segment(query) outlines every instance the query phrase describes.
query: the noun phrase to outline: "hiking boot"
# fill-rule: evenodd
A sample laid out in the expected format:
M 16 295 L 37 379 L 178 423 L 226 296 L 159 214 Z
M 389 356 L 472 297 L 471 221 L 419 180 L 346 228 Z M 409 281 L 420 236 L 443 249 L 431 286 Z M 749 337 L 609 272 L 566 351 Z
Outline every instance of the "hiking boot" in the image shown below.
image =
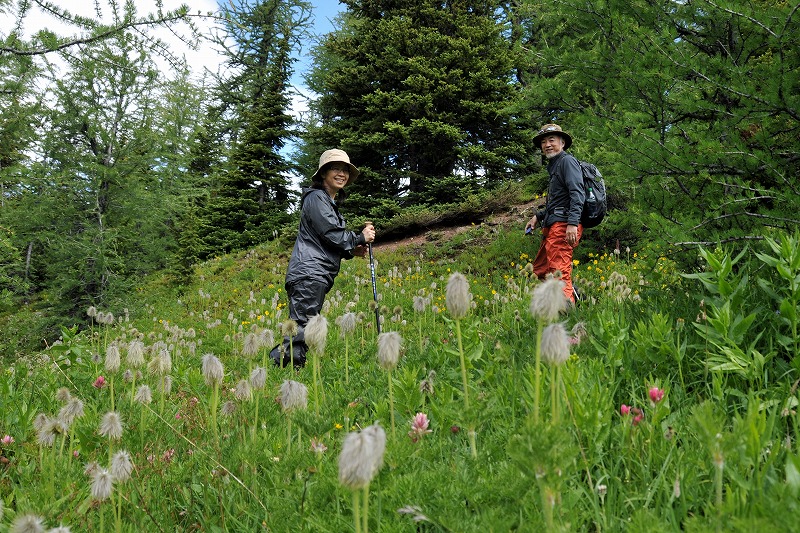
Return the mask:
M 291 363 L 296 371 L 303 368 L 306 362 L 306 355 L 308 348 L 304 342 L 300 341 L 293 342 L 290 351 L 289 342 L 285 340 L 273 348 L 270 352 L 270 357 L 276 366 L 281 366 L 288 367 Z

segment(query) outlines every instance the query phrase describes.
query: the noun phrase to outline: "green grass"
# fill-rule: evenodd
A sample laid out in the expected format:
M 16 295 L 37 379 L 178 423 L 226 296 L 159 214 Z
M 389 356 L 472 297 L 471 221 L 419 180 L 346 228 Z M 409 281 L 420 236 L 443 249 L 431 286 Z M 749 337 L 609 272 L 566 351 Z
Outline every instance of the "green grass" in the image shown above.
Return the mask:
M 287 254 L 270 246 L 210 261 L 198 267 L 194 284 L 177 288 L 165 277 L 154 277 L 141 286 L 125 320 L 83 331 L 64 330 L 62 343 L 43 353 L 29 353 L 2 368 L 0 388 L 0 448 L 0 498 L 3 506 L 0 533 L 25 514 L 35 514 L 50 528 L 62 523 L 76 532 L 115 528 L 114 507 L 121 495 L 121 531 L 352 531 L 354 527 L 351 491 L 338 483 L 338 460 L 345 434 L 379 422 L 388 434 L 383 466 L 370 482 L 368 528 L 373 531 L 795 531 L 800 479 L 797 357 L 791 335 L 798 325 L 782 302 L 797 297 L 796 235 L 785 247 L 759 249 L 762 256 L 736 262 L 726 250 L 709 251 L 704 272 L 684 273 L 664 249 L 610 251 L 582 249 L 573 274 L 588 300 L 563 319 L 568 329 L 582 321 L 588 332 L 562 369 L 561 416 L 557 424 L 550 419 L 550 371 L 543 369 L 541 421 L 532 420 L 536 322 L 528 310 L 534 281 L 525 269 L 539 243 L 516 229 L 478 225 L 452 239 L 376 254 L 383 331 L 397 331 L 403 338 L 403 355 L 392 376 L 396 438 L 391 438 L 387 374 L 379 367 L 368 261 L 346 261 L 323 311 L 330 327 L 320 370 L 325 390 L 318 417 L 312 408 L 292 414 L 291 426 L 276 400 L 281 383 L 288 378 L 312 387 L 311 365 L 299 371 L 267 367 L 267 385 L 250 400 L 237 400 L 232 389 L 258 365 L 272 346 L 264 346 L 253 360 L 242 356 L 243 338 L 248 332 L 270 330 L 277 339 L 280 323 L 287 318 L 283 281 Z M 152 386 L 153 402 L 145 406 L 130 401 L 130 384 L 124 381 L 126 346 L 135 337 L 148 346 L 147 361 L 165 349 L 171 356 L 172 391 L 162 399 L 156 376 L 143 366 L 135 384 Z M 455 325 L 446 309 L 446 282 L 454 271 L 467 276 L 474 306 L 460 323 L 468 377 L 470 408 L 465 410 Z M 91 461 L 108 468 L 109 448 L 129 450 L 135 467 L 131 480 L 114 485 L 112 499 L 98 502 L 91 494 L 92 479 L 83 471 Z M 92 387 L 99 374 L 110 380 L 102 361 L 111 342 L 122 345 L 123 367 L 114 375 L 116 408 L 125 423 L 121 441 L 111 442 L 97 433 L 100 419 L 110 407 L 110 389 Z M 55 417 L 64 404 L 55 397 L 60 387 L 83 402 L 86 412 L 51 444 L 42 444 L 33 423 L 40 412 Z M 211 417 L 212 389 L 204 383 L 199 359 L 208 352 L 221 358 L 225 372 L 218 405 L 232 402 L 236 411 Z M 416 412 L 427 414 L 432 432 L 413 442 L 407 433 Z M 361 317 L 349 339 L 342 338 L 335 319 L 351 309 Z M 647 395 L 651 386 L 665 390 L 664 400 L 653 404 Z M 621 404 L 641 410 L 641 421 L 620 413 Z M 421 392 L 420 383 L 434 371 L 433 394 Z M 477 458 L 472 457 L 467 430 L 475 427 Z M 349 382 L 345 384 L 344 345 L 348 343 Z M 323 453 L 310 450 L 312 438 L 328 447 Z M 414 310 L 414 297 L 426 298 L 425 311 Z

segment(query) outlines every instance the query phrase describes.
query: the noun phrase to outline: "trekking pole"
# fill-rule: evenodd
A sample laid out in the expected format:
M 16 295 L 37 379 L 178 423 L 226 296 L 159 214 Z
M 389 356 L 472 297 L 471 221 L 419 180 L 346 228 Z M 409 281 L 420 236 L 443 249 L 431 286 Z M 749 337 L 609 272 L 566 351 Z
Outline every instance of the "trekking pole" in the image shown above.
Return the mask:
M 371 242 L 367 244 L 369 257 L 371 277 L 374 301 L 375 303 L 376 330 L 379 335 L 381 333 L 380 314 L 378 302 L 377 285 L 376 281 L 375 266 L 372 244 Z M 372 221 L 365 221 L 364 226 L 372 225 Z

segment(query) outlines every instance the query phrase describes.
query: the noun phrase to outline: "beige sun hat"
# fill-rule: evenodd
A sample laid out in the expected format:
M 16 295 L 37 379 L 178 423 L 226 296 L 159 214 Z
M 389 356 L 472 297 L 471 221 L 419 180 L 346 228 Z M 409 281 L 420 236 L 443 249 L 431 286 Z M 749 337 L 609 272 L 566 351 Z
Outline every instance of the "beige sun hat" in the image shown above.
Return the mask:
M 320 157 L 317 172 L 311 177 L 312 181 L 322 181 L 323 178 L 322 173 L 323 167 L 329 163 L 338 162 L 344 163 L 348 165 L 350 172 L 349 177 L 345 185 L 348 185 L 358 177 L 360 173 L 359 169 L 351 163 L 348 155 L 345 151 L 338 149 L 331 149 L 325 151 Z
M 568 149 L 572 143 L 572 139 L 570 135 L 562 130 L 560 126 L 556 124 L 545 124 L 538 132 L 536 136 L 534 137 L 533 142 L 537 147 L 541 145 L 541 140 L 548 135 L 561 135 L 565 142 L 564 149 Z

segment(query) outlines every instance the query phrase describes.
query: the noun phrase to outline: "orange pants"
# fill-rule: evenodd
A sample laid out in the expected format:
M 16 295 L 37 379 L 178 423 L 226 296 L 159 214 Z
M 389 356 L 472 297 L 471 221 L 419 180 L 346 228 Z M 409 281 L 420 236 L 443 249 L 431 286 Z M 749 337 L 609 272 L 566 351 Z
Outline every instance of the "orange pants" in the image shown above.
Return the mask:
M 533 264 L 533 270 L 539 279 L 544 279 L 546 275 L 557 271 L 561 271 L 561 278 L 565 283 L 563 290 L 567 299 L 574 303 L 573 286 L 571 277 L 573 250 L 580 242 L 583 226 L 578 224 L 578 239 L 573 247 L 566 242 L 567 222 L 556 222 L 549 227 L 542 230 L 542 241 L 538 252 Z

